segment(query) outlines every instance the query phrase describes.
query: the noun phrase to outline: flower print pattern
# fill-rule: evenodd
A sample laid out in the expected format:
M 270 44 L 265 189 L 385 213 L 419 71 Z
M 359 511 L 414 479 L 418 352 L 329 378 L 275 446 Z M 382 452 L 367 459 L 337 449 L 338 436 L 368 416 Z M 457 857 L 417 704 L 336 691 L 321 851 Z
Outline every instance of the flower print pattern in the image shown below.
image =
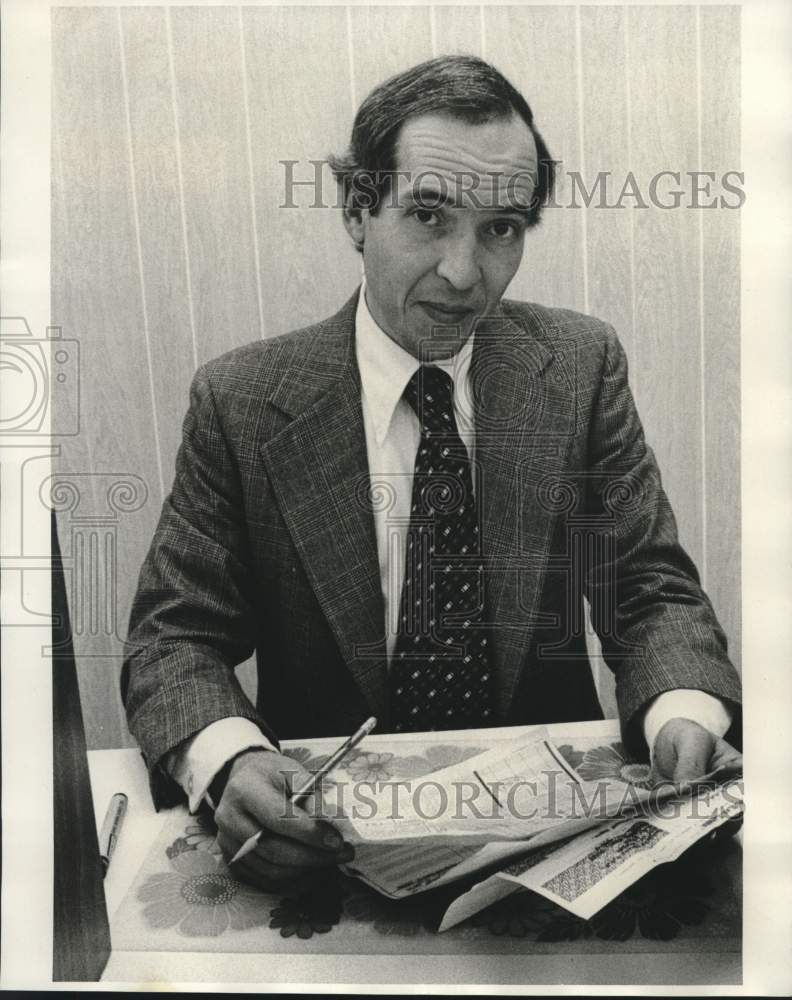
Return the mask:
M 268 915 L 260 892 L 234 879 L 219 857 L 206 850 L 188 849 L 170 858 L 171 870 L 150 875 L 138 891 L 138 898 L 143 904 L 143 917 L 150 928 L 176 928 L 180 934 L 190 938 L 216 937 L 230 930 L 242 930 L 266 924 Z
M 584 757 L 584 752 L 576 749 L 570 744 L 562 744 L 557 747 L 560 754 L 573 769 L 577 770 Z
M 465 747 L 441 744 L 428 746 L 422 755 L 411 755 L 399 759 L 397 767 L 400 780 L 408 780 L 430 774 L 442 769 L 459 763 L 483 752 L 485 748 L 475 747 Z
M 585 780 L 609 779 L 623 782 L 647 789 L 651 784 L 651 770 L 648 764 L 634 761 L 625 753 L 621 742 L 586 750 L 579 762 L 575 766 L 580 776 Z
M 222 853 L 216 839 L 217 830 L 212 817 L 205 813 L 201 813 L 191 818 L 192 822 L 187 825 L 182 836 L 176 839 L 166 849 L 166 856 L 171 860 L 186 851 L 206 851 L 220 857 Z
M 413 937 L 430 932 L 436 931 L 448 900 L 444 900 L 440 903 L 430 901 L 424 896 L 414 899 L 392 900 L 358 883 L 354 884 L 350 881 L 344 900 L 343 907 L 345 916 L 359 922 L 370 924 L 378 934 L 406 937 Z
M 282 898 L 270 912 L 269 928 L 279 930 L 281 937 L 286 938 L 294 936 L 305 940 L 316 934 L 328 933 L 341 919 L 342 908 L 339 876 L 335 871 L 307 876 L 294 887 L 290 894 Z
M 487 748 L 445 744 L 429 745 L 422 754 L 399 755 L 394 752 L 378 752 L 359 750 L 338 765 L 338 772 L 347 774 L 352 780 L 371 783 L 386 781 L 407 781 L 458 763 L 483 752 Z M 309 771 L 316 771 L 327 759 L 327 755 L 315 755 L 308 748 L 299 746 L 283 750 L 284 754 L 295 760 Z M 333 782 L 332 773 L 327 779 L 328 784 Z
M 526 891 L 518 891 L 473 915 L 471 919 L 472 926 L 486 929 L 494 936 L 507 936 L 515 938 L 535 937 L 541 932 L 550 911 L 559 909 L 555 905 L 533 893 Z
M 310 748 L 297 746 L 299 747 L 287 748 L 282 750 L 282 754 L 294 760 L 308 771 L 312 773 L 316 771 L 328 760 L 329 754 L 315 754 Z
M 389 781 L 394 778 L 393 762 L 395 755 L 391 753 L 378 753 L 367 751 L 360 751 L 348 758 L 344 769 L 354 781 L 372 783 Z

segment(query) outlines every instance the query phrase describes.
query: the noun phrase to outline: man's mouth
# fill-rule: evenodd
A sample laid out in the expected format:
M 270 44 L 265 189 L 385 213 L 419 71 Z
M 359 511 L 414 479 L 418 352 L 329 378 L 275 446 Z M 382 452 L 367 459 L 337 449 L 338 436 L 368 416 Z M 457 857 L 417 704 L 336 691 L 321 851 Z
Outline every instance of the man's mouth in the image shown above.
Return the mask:
M 435 322 L 447 325 L 460 325 L 467 322 L 474 314 L 475 310 L 469 306 L 451 305 L 443 303 L 427 301 L 421 301 L 420 304 L 423 309 Z

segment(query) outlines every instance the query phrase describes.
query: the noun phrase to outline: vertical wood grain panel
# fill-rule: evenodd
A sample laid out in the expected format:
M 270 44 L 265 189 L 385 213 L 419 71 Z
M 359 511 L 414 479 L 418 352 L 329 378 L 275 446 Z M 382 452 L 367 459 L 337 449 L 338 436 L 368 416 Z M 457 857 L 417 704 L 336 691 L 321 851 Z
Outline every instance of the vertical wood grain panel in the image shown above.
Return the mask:
M 309 160 L 324 161 L 329 152 L 343 152 L 348 142 L 352 118 L 345 10 L 337 7 L 301 8 L 243 8 L 243 26 L 253 170 L 256 193 L 256 210 L 267 335 L 278 335 L 336 312 L 359 281 L 360 261 L 344 230 L 335 184 L 329 166 L 322 167 L 318 200 L 315 188 L 295 187 L 288 198 L 283 160 L 295 160 L 294 181 L 314 181 L 316 174 Z M 305 66 L 322 50 L 345 56 L 328 60 L 321 76 L 305 73 Z
M 262 320 L 259 314 L 243 94 L 238 10 L 226 7 L 172 7 L 167 10 L 170 17 L 187 225 L 199 363 L 263 335 Z
M 681 540 L 698 566 L 702 557 L 702 478 L 698 255 L 698 214 L 683 203 L 683 207 L 667 209 L 651 206 L 635 209 L 636 337 L 638 344 L 638 402 L 650 444 L 655 448 L 665 486 L 677 515 Z M 696 44 L 694 7 L 628 7 L 628 38 L 631 81 L 631 145 L 635 174 L 645 186 L 664 169 L 681 173 L 697 168 Z M 668 192 L 681 187 L 668 177 L 658 185 L 657 199 L 673 204 Z
M 438 5 L 431 8 L 434 25 L 435 55 L 441 55 L 450 53 L 482 56 L 481 21 L 479 6 Z
M 740 473 L 740 212 L 720 207 L 701 210 L 703 274 L 703 335 L 705 447 L 707 589 L 728 637 L 731 659 L 739 665 L 741 636 L 740 601 L 741 560 Z M 718 181 L 713 190 L 720 191 L 719 178 L 728 170 L 740 170 L 740 7 L 700 7 L 701 97 L 701 169 L 714 172 Z M 707 204 L 712 198 L 701 198 Z
M 82 353 L 77 392 L 57 396 L 53 399 L 52 426 L 54 434 L 69 435 L 52 461 L 52 472 L 61 474 L 69 468 L 88 471 L 94 468 L 92 449 L 92 426 L 87 423 L 87 380 L 90 371 L 87 353 L 89 344 L 78 324 L 80 300 L 69 269 L 79 268 L 86 249 L 80 243 L 72 250 L 70 245 L 78 224 L 88 229 L 86 192 L 74 191 L 76 176 L 71 122 L 79 112 L 80 93 L 70 61 L 79 47 L 68 37 L 75 29 L 90 34 L 91 24 L 84 19 L 74 26 L 67 12 L 55 8 L 52 12 L 51 151 L 51 321 L 65 339 L 79 339 L 79 348 Z M 84 291 L 88 295 L 92 286 L 86 281 Z M 68 432 L 78 426 L 81 432 L 74 434 Z M 63 537 L 67 537 L 65 526 L 60 529 Z M 89 488 L 93 496 L 92 484 L 89 480 Z
M 152 499 L 141 511 L 125 515 L 116 535 L 121 586 L 114 599 L 122 633 L 126 623 L 133 582 L 150 540 L 160 494 L 139 277 L 116 9 L 108 8 L 53 10 L 53 114 L 52 317 L 65 334 L 79 339 L 81 347 L 81 434 L 90 443 L 83 449 L 79 440 L 64 438 L 58 471 L 66 475 L 91 473 L 77 480 L 80 496 L 79 516 L 90 520 L 108 516 L 107 474 L 135 473 L 145 481 Z M 130 743 L 118 692 L 120 643 L 103 634 L 89 614 L 85 630 L 73 636 L 86 726 L 92 747 L 111 747 Z M 99 544 L 85 549 L 91 560 L 80 593 L 87 597 L 89 580 L 100 581 L 110 566 L 106 549 Z M 73 520 L 67 513 L 58 517 L 64 556 L 75 556 L 69 550 Z M 81 466 L 89 452 L 90 467 Z
M 350 8 L 351 44 L 355 78 L 355 101 L 359 105 L 371 89 L 393 75 L 432 56 L 429 8 L 425 6 L 400 7 L 396 6 L 356 6 Z
M 585 191 L 576 195 L 577 212 L 586 212 L 587 311 L 613 324 L 627 352 L 633 383 L 635 374 L 635 346 L 632 309 L 633 295 L 631 209 L 602 207 L 614 203 L 613 186 L 620 188 L 629 160 L 627 85 L 625 74 L 625 9 L 616 7 L 582 6 L 579 10 L 580 135 L 582 139 L 581 172 Z M 589 631 L 588 646 L 599 697 L 605 716 L 617 716 L 614 676 L 601 658 L 601 648 L 595 633 Z M 605 175 L 605 195 L 601 198 L 595 185 L 600 175 Z M 591 195 L 591 207 L 583 207 Z
M 624 23 L 626 12 L 624 8 L 582 6 L 580 10 L 582 119 L 584 181 L 587 193 L 594 192 L 590 208 L 586 209 L 587 223 L 588 309 L 592 314 L 613 324 L 624 346 L 631 364 L 636 360 L 632 311 L 633 277 L 631 267 L 631 208 L 604 208 L 594 185 L 599 174 L 606 174 L 606 205 L 615 203 L 629 162 L 629 149 Z M 585 204 L 582 193 L 575 199 L 579 205 Z
M 161 454 L 165 488 L 170 491 L 176 453 L 181 437 L 181 425 L 187 403 L 189 382 L 197 360 L 190 315 L 187 261 L 183 236 L 176 152 L 176 135 L 171 96 L 171 83 L 164 9 L 121 8 L 133 164 L 136 184 L 137 217 L 146 297 L 147 322 Z
M 545 140 L 554 159 L 564 161 L 559 168 L 559 185 L 556 202 L 563 206 L 569 203 L 567 170 L 579 169 L 577 74 L 575 54 L 575 7 L 485 7 L 486 56 L 525 96 L 534 113 L 536 125 Z M 539 228 L 527 234 L 523 262 L 508 292 L 511 297 L 584 310 L 583 253 L 580 212 L 548 205 Z

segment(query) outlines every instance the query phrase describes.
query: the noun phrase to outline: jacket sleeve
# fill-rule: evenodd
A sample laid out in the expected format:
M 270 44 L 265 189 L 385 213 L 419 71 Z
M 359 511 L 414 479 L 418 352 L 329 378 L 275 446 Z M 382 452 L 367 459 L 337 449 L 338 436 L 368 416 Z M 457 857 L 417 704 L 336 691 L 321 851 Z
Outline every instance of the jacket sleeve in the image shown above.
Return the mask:
M 648 703 L 660 693 L 677 688 L 700 689 L 728 701 L 735 709 L 741 700 L 740 678 L 727 655 L 727 639 L 701 586 L 697 569 L 679 542 L 674 514 L 664 491 L 655 457 L 646 440 L 628 383 L 626 355 L 614 332 L 608 327 L 604 363 L 590 426 L 589 443 L 588 509 L 598 527 L 597 554 L 586 571 L 586 593 L 606 661 L 616 676 L 616 695 L 625 739 L 634 749 L 644 746 L 640 723 Z M 727 738 L 738 740 L 739 712 L 735 710 L 735 721 Z
M 193 380 L 172 490 L 165 503 L 148 553 L 142 567 L 130 617 L 121 678 L 121 691 L 130 730 L 139 743 L 150 774 L 152 796 L 157 807 L 183 800 L 184 794 L 163 767 L 166 753 L 214 721 L 231 716 L 252 719 L 274 743 L 278 742 L 240 687 L 234 668 L 250 656 L 256 646 L 251 575 L 239 474 L 225 439 L 206 370 L 200 368 Z

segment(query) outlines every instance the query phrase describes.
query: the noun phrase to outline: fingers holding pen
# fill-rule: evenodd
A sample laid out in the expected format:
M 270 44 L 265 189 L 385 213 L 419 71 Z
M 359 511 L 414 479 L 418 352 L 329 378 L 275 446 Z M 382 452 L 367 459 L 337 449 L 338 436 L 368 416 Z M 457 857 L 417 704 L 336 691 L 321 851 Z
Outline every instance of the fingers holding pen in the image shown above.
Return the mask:
M 218 843 L 227 861 L 234 859 L 241 846 L 258 833 L 258 838 L 254 850 L 231 863 L 232 873 L 262 888 L 272 888 L 292 882 L 307 873 L 349 862 L 354 852 L 344 842 L 342 835 L 327 820 L 314 816 L 318 805 L 311 797 L 299 805 L 292 801 L 293 788 L 301 787 L 311 775 L 293 761 L 272 751 L 240 758 L 238 767 L 232 769 L 225 791 L 215 813 L 218 830 Z

